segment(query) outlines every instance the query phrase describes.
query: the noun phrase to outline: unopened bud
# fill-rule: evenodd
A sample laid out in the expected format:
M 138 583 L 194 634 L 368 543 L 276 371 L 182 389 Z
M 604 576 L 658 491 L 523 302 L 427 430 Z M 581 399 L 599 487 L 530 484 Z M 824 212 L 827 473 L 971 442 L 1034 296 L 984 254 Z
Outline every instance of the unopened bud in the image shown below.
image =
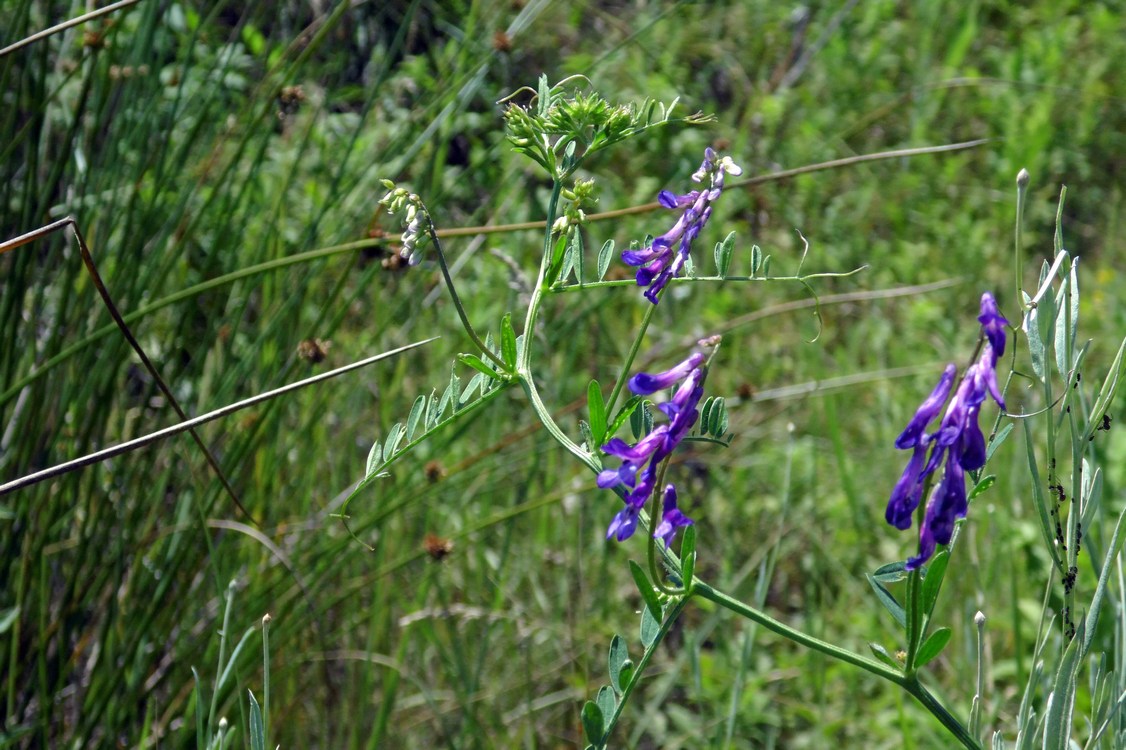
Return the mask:
M 1027 187 L 1030 181 L 1030 175 L 1026 169 L 1022 168 L 1018 173 L 1016 180 L 1017 186 L 1022 189 Z

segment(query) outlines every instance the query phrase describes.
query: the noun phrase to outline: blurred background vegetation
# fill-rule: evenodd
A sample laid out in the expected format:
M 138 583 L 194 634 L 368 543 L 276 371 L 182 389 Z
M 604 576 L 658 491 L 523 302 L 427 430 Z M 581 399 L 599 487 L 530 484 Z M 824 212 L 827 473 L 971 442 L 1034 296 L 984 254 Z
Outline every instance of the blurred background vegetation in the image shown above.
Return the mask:
M 582 73 L 610 101 L 680 98 L 680 113 L 714 112 L 712 126 L 660 129 L 593 163 L 601 211 L 650 202 L 662 187 L 683 192 L 707 144 L 732 155 L 750 176 L 881 150 L 990 139 L 971 151 L 878 161 L 727 191 L 701 245 L 739 233 L 733 273 L 758 243 L 779 275 L 793 272 L 808 237 L 806 271 L 868 268 L 858 276 L 817 282 L 825 326 L 820 330 L 797 284 L 680 285 L 659 308 L 642 364 L 668 364 L 699 336 L 722 331 L 727 338 L 708 392 L 729 397 L 734 444 L 686 450 L 675 470 L 700 532 L 700 571 L 718 586 L 748 598 L 763 584 L 769 613 L 861 652 L 871 640 L 894 648 L 894 625 L 876 606 L 863 573 L 912 553 L 913 537 L 883 524 L 884 502 L 902 467 L 891 442 L 946 363 L 971 356 L 979 295 L 992 288 L 1010 320 L 1020 320 L 1013 287 L 1014 176 L 1025 167 L 1032 179 L 1026 226 L 1025 287 L 1050 251 L 1059 188 L 1065 183 L 1064 246 L 1081 257 L 1082 336 L 1095 338 L 1087 367 L 1100 382 L 1126 324 L 1122 290 L 1122 156 L 1126 151 L 1125 38 L 1120 4 L 1092 2 L 548 2 L 544 0 L 217 3 L 144 1 L 0 57 L 0 240 L 74 215 L 114 298 L 181 403 L 193 414 L 434 334 L 443 338 L 424 348 L 209 425 L 203 431 L 252 518 L 236 509 L 190 439 L 181 436 L 0 498 L 0 744 L 27 747 L 195 747 L 197 716 L 227 717 L 233 746 L 245 746 L 249 689 L 261 698 L 266 675 L 256 629 L 221 682 L 216 667 L 240 635 L 270 613 L 270 742 L 286 747 L 579 747 L 578 708 L 604 680 L 604 653 L 613 632 L 636 632 L 638 601 L 625 566 L 643 547 L 602 540 L 617 501 L 545 436 L 514 391 L 431 442 L 348 509 L 361 545 L 333 518 L 372 446 L 420 394 L 444 387 L 454 353 L 470 350 L 432 264 L 396 269 L 390 240 L 330 251 L 395 228 L 376 210 L 383 176 L 411 186 L 446 229 L 542 219 L 550 183 L 503 142 L 500 99 L 522 86 Z M 690 609 L 616 736 L 622 747 L 946 747 L 940 727 L 906 698 L 869 678 L 699 607 Z M 6 481 L 174 423 L 175 416 L 110 320 L 69 237 L 59 233 L 0 256 L 0 480 Z M 955 629 L 951 647 L 930 671 L 940 691 L 963 714 L 973 693 L 973 612 L 989 616 L 987 728 L 1010 727 L 1029 663 L 1048 564 L 1027 498 L 1021 452 L 1014 440 L 993 459 L 999 482 L 973 507 L 939 619 Z M 646 304 L 635 288 L 549 299 L 539 346 L 544 394 L 574 435 L 589 379 L 609 382 Z M 540 233 L 529 230 L 449 238 L 456 279 L 477 326 L 495 331 L 504 312 L 518 310 L 538 260 Z M 7 1 L 0 48 L 89 9 L 83 3 Z M 664 232 L 668 216 L 652 213 L 586 227 L 587 248 Z M 1101 438 L 1110 508 L 1122 506 L 1126 441 L 1120 428 Z M 298 353 L 308 339 L 331 343 L 322 362 Z M 1036 397 L 1015 391 L 1009 408 L 1030 412 Z M 225 654 L 219 655 L 227 591 L 231 595 Z

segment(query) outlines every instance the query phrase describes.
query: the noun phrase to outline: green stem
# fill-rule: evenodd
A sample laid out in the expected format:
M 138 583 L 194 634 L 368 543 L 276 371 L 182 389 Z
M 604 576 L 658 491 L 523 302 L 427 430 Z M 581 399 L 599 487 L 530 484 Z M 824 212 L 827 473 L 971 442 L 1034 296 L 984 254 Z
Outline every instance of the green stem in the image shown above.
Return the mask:
M 1019 308 L 1023 308 L 1023 300 L 1021 296 L 1023 276 L 1023 246 L 1022 227 L 1026 196 L 1029 179 L 1027 171 L 1023 169 L 1017 175 L 1017 199 L 1015 233 L 1015 301 Z
M 530 382 L 531 379 L 529 365 L 534 326 L 542 299 L 546 290 L 544 284 L 552 253 L 552 226 L 555 220 L 563 184 L 557 179 L 553 185 L 548 205 L 541 264 L 528 307 L 524 328 L 524 346 L 517 363 L 517 371 L 523 373 Z
M 669 609 L 660 626 L 656 637 L 651 645 L 647 648 L 636 666 L 628 684 L 623 689 L 621 696 L 613 713 L 605 724 L 606 730 L 603 736 L 603 741 L 607 740 L 615 727 L 635 687 L 639 684 L 641 676 L 671 627 L 687 604 L 689 598 L 685 597 L 675 602 Z
M 462 303 L 454 285 L 440 242 L 432 221 L 427 221 L 428 232 L 437 254 L 440 268 L 450 295 L 463 327 L 471 339 L 481 352 L 499 366 L 502 371 L 509 372 L 508 365 L 497 355 L 490 350 L 476 332 L 468 318 Z
M 693 587 L 693 593 L 713 602 L 742 616 L 789 640 L 898 684 L 904 684 L 905 678 L 901 673 L 885 665 L 822 640 L 795 629 L 776 619 L 697 580 Z
M 939 701 L 919 682 L 917 677 L 911 676 L 900 683 L 904 690 L 909 693 L 933 715 L 937 718 L 950 733 L 966 748 L 970 750 L 981 750 L 981 746 L 978 740 L 947 710 L 943 704 Z
M 855 666 L 901 687 L 913 696 L 955 736 L 962 745 L 970 750 L 981 750 L 980 744 L 968 731 L 919 681 L 916 674 L 906 675 L 885 665 L 795 629 L 746 604 L 718 591 L 697 579 L 691 589 L 692 593 L 734 612 L 789 640 L 842 662 Z
M 671 454 L 660 465 L 657 479 L 654 485 L 651 501 L 653 509 L 647 518 L 642 518 L 642 522 L 648 533 L 647 555 L 650 577 L 655 587 L 664 594 L 671 597 L 679 597 L 690 593 L 692 581 L 682 581 L 682 587 L 669 587 L 664 584 L 657 565 L 657 556 L 659 551 L 669 558 L 669 551 L 666 547 L 658 551 L 656 539 L 654 535 L 654 525 L 660 513 L 659 503 L 663 493 L 660 488 L 664 487 L 664 479 L 667 468 L 671 460 Z
M 926 614 L 921 611 L 921 587 L 922 579 L 918 569 L 909 572 L 907 586 L 907 629 L 908 643 L 904 669 L 909 673 L 913 674 L 915 670 L 915 662 L 923 633 L 923 618 Z
M 562 431 L 551 415 L 538 392 L 534 380 L 529 372 L 517 372 L 517 377 L 522 385 L 529 400 L 531 407 L 552 437 L 593 471 L 597 472 L 602 469 L 590 453 L 584 450 Z
M 593 471 L 599 471 L 601 467 L 591 454 L 583 449 L 564 433 L 556 422 L 539 394 L 529 365 L 533 339 L 533 333 L 539 308 L 545 290 L 544 285 L 547 269 L 550 263 L 552 229 L 563 184 L 558 180 L 554 183 L 548 206 L 543 253 L 537 281 L 533 289 L 524 325 L 524 345 L 518 357 L 516 368 L 516 375 L 528 397 L 531 407 L 552 437 Z
M 637 333 L 623 363 L 619 374 L 605 407 L 607 416 L 612 416 L 617 401 L 624 386 L 627 381 L 630 370 L 638 352 L 642 341 L 656 309 L 656 305 L 648 304 Z

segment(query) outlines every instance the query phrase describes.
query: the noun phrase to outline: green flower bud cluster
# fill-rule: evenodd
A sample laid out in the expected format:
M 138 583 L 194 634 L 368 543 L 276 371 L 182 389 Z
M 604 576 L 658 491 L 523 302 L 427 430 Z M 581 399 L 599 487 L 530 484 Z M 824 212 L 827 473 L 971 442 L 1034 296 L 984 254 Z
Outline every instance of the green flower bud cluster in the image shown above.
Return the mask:
M 637 105 L 612 105 L 596 93 L 568 92 L 566 86 L 575 76 L 548 87 L 546 76 L 541 78 L 533 100 L 527 107 L 510 103 L 505 115 L 508 138 L 517 152 L 524 153 L 546 169 L 554 179 L 562 180 L 573 174 L 587 156 L 651 128 L 672 122 L 671 113 L 676 104 L 676 99 L 667 106 L 648 99 Z M 712 117 L 697 113 L 678 119 L 687 124 L 698 124 L 711 121 Z
M 568 202 L 563 209 L 563 213 L 553 224 L 553 232 L 562 232 L 586 223 L 586 212 L 582 209 L 592 207 L 598 200 L 594 197 L 595 189 L 595 182 L 592 178 L 588 180 L 578 179 L 571 188 L 564 188 L 561 192 L 561 197 Z

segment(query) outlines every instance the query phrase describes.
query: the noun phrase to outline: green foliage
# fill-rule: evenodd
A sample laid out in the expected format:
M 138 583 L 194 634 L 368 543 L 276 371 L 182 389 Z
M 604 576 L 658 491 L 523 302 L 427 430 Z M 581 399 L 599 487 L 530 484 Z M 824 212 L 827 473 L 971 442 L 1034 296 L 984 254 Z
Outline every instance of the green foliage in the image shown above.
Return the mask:
M 672 352 L 700 333 L 725 330 L 724 362 L 709 374 L 709 393 L 722 394 L 731 450 L 695 443 L 676 470 L 706 543 L 696 568 L 731 587 L 751 590 L 759 563 L 774 554 L 764 605 L 774 615 L 817 631 L 893 643 L 898 631 L 875 605 L 862 572 L 903 557 L 913 544 L 882 526 L 882 506 L 900 468 L 890 444 L 941 362 L 964 356 L 962 333 L 977 297 L 988 286 L 1012 321 L 1022 302 L 1012 288 L 1012 178 L 1026 167 L 1031 175 L 1023 252 L 1028 267 L 1052 266 L 1056 251 L 1057 192 L 1071 184 L 1060 223 L 1083 267 L 1063 261 L 1033 330 L 1054 397 L 1065 393 L 1067 362 L 1083 365 L 1060 430 L 1060 470 L 1071 466 L 1071 438 L 1087 442 L 1101 473 L 1082 470 L 1082 612 L 1096 594 L 1121 599 L 1116 580 L 1095 584 L 1086 555 L 1105 573 L 1111 521 L 1119 513 L 1126 445 L 1121 436 L 1121 155 L 1125 97 L 1116 61 L 1126 48 L 1112 4 L 850 4 L 847 10 L 813 4 L 801 18 L 771 3 L 639 4 L 626 24 L 607 3 L 139 4 L 0 57 L 0 241 L 72 213 L 89 239 L 112 294 L 185 405 L 198 414 L 304 375 L 318 365 L 296 355 L 306 339 L 331 340 L 330 362 L 343 363 L 415 339 L 418 331 L 444 335 L 433 349 L 229 419 L 205 432 L 258 527 L 237 515 L 187 441 L 170 441 L 0 500 L 0 745 L 206 747 L 228 717 L 229 746 L 249 746 L 250 688 L 258 692 L 263 669 L 252 647 L 219 654 L 227 580 L 241 581 L 231 648 L 242 624 L 271 610 L 273 662 L 268 747 L 462 746 L 581 744 L 580 705 L 593 694 L 604 718 L 615 691 L 597 689 L 611 631 L 636 632 L 622 552 L 601 542 L 617 501 L 530 430 L 516 393 L 468 362 L 412 462 L 377 467 L 426 430 L 444 395 L 429 380 L 462 353 L 492 367 L 463 337 L 428 261 L 397 272 L 390 263 L 398 230 L 375 210 L 384 174 L 426 197 L 440 228 L 542 220 L 548 192 L 501 132 L 498 99 L 540 69 L 583 104 L 551 111 L 549 94 L 516 99 L 509 117 L 547 117 L 560 133 L 529 149 L 554 167 L 597 178 L 600 211 L 650 203 L 660 188 L 682 189 L 704 146 L 725 141 L 748 177 L 871 151 L 990 137 L 985 148 L 913 159 L 900 158 L 730 189 L 711 221 L 722 249 L 729 230 L 743 237 L 723 269 L 721 251 L 695 259 L 720 275 L 792 273 L 800 260 L 799 228 L 812 242 L 817 267 L 867 272 L 819 286 L 826 327 L 815 347 L 807 305 L 790 285 L 703 283 L 675 287 L 655 318 L 657 348 Z M 616 746 L 711 746 L 723 730 L 731 747 L 948 746 L 913 706 L 732 618 L 695 610 L 683 637 L 660 643 L 615 735 Z M 170 424 L 174 420 L 108 321 L 74 252 L 62 235 L 0 255 L 0 467 L 5 481 Z M 996 483 L 976 501 L 933 615 L 951 629 L 943 654 L 926 666 L 944 694 L 963 694 L 974 665 L 972 609 L 986 601 L 993 690 L 984 697 L 983 726 L 1031 748 L 1065 648 L 1058 617 L 1037 627 L 1041 604 L 1062 613 L 1059 577 L 1045 595 L 1044 572 L 1068 564 L 1054 550 L 1042 415 L 1028 440 L 1003 442 L 1013 425 L 1004 423 L 990 446 Z M 589 413 L 590 381 L 606 383 L 645 305 L 631 279 L 621 277 L 619 250 L 665 228 L 667 215 L 637 212 L 576 230 L 571 279 L 612 285 L 545 304 L 544 399 Z M 475 320 L 494 322 L 517 307 L 540 243 L 523 229 L 447 239 L 453 270 Z M 1121 744 L 1120 671 L 1081 672 L 1114 642 L 1119 615 L 1081 622 L 1090 657 L 1082 660 L 1073 698 L 1082 719 L 1070 728 L 1093 747 Z M 10 3 L 0 48 L 81 11 L 58 3 Z M 350 528 L 375 550 L 368 552 L 333 519 L 378 438 L 376 473 L 391 472 L 350 508 Z M 679 100 L 718 117 L 705 128 L 652 127 L 669 113 L 643 102 Z M 634 398 L 607 415 L 607 434 L 652 417 Z M 785 484 L 783 445 L 795 444 L 792 520 L 779 521 Z M 1054 401 L 1014 380 L 1013 411 L 1031 414 Z M 500 352 L 513 365 L 518 340 L 501 325 Z M 613 137 L 645 128 L 626 148 L 603 150 Z M 1023 347 L 1017 370 L 1040 379 Z M 484 385 L 489 411 L 470 411 Z

